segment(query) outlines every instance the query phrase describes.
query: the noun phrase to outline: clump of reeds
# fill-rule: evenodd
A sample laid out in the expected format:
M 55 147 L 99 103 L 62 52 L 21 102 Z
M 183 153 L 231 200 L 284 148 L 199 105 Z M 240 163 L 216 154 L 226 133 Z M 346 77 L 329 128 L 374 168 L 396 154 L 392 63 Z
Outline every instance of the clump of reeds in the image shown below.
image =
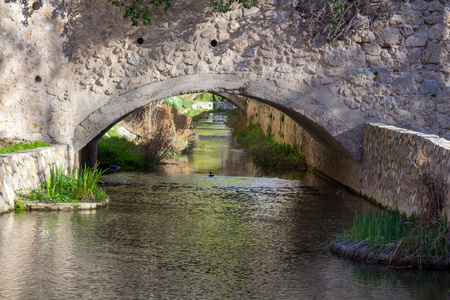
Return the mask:
M 144 137 L 140 146 L 140 152 L 142 153 L 145 160 L 150 168 L 154 168 L 160 164 L 161 164 L 163 160 L 169 156 L 173 151 L 172 141 L 172 137 L 168 131 L 166 131 L 162 128 L 159 128 L 150 135 Z
M 85 202 L 100 202 L 107 199 L 107 195 L 98 185 L 101 177 L 105 171 L 101 171 L 97 167 L 91 168 L 84 167 L 84 168 L 75 168 L 69 176 L 65 175 L 64 167 L 57 168 L 51 167 L 50 174 L 46 181 L 40 183 L 39 187 L 27 194 L 19 195 L 30 201 L 53 202 L 70 202 L 74 203 Z
M 415 216 L 407 218 L 396 211 L 388 211 L 383 214 L 379 214 L 375 217 L 361 216 L 354 223 L 353 228 L 349 231 L 345 232 L 329 245 L 329 249 L 334 253 L 352 259 L 375 263 L 382 263 L 394 267 L 440 268 L 450 268 L 450 241 L 448 237 L 447 219 L 443 218 L 432 227 L 420 226 L 420 220 Z M 389 216 L 383 217 L 386 213 Z
M 173 137 L 172 142 L 175 153 L 184 153 L 189 152 L 192 148 L 197 137 L 195 133 L 195 129 L 192 118 L 187 115 L 183 115 L 178 113 L 177 107 L 173 106 L 171 108 L 171 114 L 173 121 L 173 126 L 175 130 L 175 134 Z
M 411 230 L 411 227 L 415 225 L 417 217 L 413 216 L 407 219 L 406 213 L 402 213 L 397 209 L 392 211 L 388 211 L 384 213 L 377 211 L 373 216 L 371 213 L 367 215 L 360 215 L 356 214 L 353 223 L 352 229 L 344 232 L 344 238 L 361 241 L 366 239 L 371 242 L 381 245 L 391 243 L 409 235 Z
M 418 179 L 414 181 L 418 195 L 418 213 L 408 217 L 397 210 L 381 213 L 377 212 L 375 216 L 369 215 L 355 217 L 352 229 L 346 231 L 333 242 L 329 247 L 332 252 L 353 259 L 386 264 L 396 267 L 441 268 L 450 268 L 450 237 L 447 225 L 447 217 L 442 214 L 444 189 L 444 184 L 442 179 L 427 172 L 430 168 L 429 159 L 419 150 L 414 164 L 418 170 Z

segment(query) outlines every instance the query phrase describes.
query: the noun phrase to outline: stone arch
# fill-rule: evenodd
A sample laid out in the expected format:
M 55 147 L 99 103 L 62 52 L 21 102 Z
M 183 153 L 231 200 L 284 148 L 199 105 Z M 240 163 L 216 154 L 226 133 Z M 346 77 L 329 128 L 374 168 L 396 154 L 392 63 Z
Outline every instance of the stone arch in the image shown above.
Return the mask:
M 234 98 L 229 95 L 240 95 L 252 98 L 275 107 L 290 117 L 302 126 L 309 135 L 326 148 L 349 158 L 360 159 L 359 152 L 362 142 L 362 137 L 359 129 L 365 121 L 356 116 L 349 116 L 341 113 L 348 111 L 341 107 L 335 106 L 331 108 L 325 99 L 321 102 L 316 99 L 312 99 L 300 92 L 281 86 L 275 81 L 244 77 L 238 75 L 228 74 L 213 75 L 209 74 L 199 74 L 195 75 L 188 75 L 151 83 L 139 87 L 112 99 L 104 105 L 91 113 L 79 124 L 74 129 L 74 150 L 79 151 L 92 140 L 98 137 L 125 116 L 133 111 L 154 101 L 177 95 L 199 92 L 226 93 L 229 98 Z

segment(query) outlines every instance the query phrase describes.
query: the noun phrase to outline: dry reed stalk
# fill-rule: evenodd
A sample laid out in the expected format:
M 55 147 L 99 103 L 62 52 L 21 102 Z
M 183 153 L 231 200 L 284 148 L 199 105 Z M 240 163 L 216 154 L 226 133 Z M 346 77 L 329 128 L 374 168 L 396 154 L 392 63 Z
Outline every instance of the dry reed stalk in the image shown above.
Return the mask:
M 179 153 L 191 147 L 196 137 L 191 117 L 179 115 L 176 108 L 163 103 L 157 103 L 142 108 L 136 111 L 129 122 L 133 125 L 135 132 L 139 135 L 141 140 L 139 149 L 143 155 L 145 160 L 150 167 L 154 168 L 163 162 L 163 160 L 173 153 Z
M 419 170 L 419 178 L 413 181 L 417 187 L 417 191 L 419 196 L 418 204 L 419 208 L 419 213 L 421 221 L 421 225 L 431 229 L 440 219 L 444 200 L 444 184 L 443 179 L 431 174 L 426 170 L 430 170 L 430 159 L 425 156 L 421 149 L 419 149 L 417 156 L 416 162 L 413 162 L 414 166 Z
M 379 30 L 385 27 L 391 17 L 397 10 L 401 9 L 402 5 L 393 6 L 388 2 L 384 1 L 354 0 L 342 0 L 338 1 L 322 0 L 299 0 L 296 9 L 302 17 L 301 27 L 306 33 L 305 38 L 308 43 L 314 47 L 319 47 L 326 43 L 340 39 L 345 36 L 352 35 L 360 35 L 363 31 L 368 29 L 376 23 L 377 29 Z

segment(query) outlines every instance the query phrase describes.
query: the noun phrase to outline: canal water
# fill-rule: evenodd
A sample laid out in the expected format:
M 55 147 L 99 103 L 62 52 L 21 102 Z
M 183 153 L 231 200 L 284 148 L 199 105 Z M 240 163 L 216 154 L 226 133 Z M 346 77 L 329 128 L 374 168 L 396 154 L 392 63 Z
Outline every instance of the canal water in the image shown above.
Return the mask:
M 391 270 L 381 266 L 373 266 L 352 262 L 330 254 L 323 246 L 334 236 L 351 225 L 354 214 L 376 210 L 373 206 L 312 174 L 280 174 L 258 171 L 247 156 L 230 142 L 227 128 L 222 124 L 199 124 L 197 133 L 201 135 L 192 155 L 171 162 L 156 173 L 115 173 L 103 177 L 105 190 L 110 194 L 111 203 L 108 208 L 92 212 L 29 212 L 0 215 L 0 299 L 385 299 L 449 299 L 449 273 L 411 270 Z

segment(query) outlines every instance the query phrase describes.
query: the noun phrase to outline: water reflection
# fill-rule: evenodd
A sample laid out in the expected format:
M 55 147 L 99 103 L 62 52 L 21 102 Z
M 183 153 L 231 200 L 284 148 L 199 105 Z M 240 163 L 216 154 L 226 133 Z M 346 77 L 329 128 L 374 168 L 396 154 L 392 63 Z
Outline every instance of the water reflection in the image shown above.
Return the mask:
M 180 165 L 169 165 L 159 173 L 117 173 L 104 177 L 105 187 L 111 196 L 112 204 L 107 209 L 84 213 L 66 213 L 25 212 L 19 215 L 0 215 L 0 299 L 228 299 L 446 299 L 449 282 L 447 273 L 388 270 L 384 268 L 352 263 L 332 255 L 323 249 L 323 243 L 351 224 L 354 213 L 376 209 L 366 202 L 349 195 L 312 174 L 291 174 L 281 178 L 272 174 L 261 174 L 253 168 L 248 158 L 239 151 L 234 151 L 225 137 L 202 139 L 193 154 Z M 201 143 L 205 140 L 216 140 L 223 144 L 210 147 L 222 150 L 224 159 L 217 160 Z M 217 175 L 212 178 L 206 176 L 211 169 Z M 196 164 L 197 159 L 205 162 Z

